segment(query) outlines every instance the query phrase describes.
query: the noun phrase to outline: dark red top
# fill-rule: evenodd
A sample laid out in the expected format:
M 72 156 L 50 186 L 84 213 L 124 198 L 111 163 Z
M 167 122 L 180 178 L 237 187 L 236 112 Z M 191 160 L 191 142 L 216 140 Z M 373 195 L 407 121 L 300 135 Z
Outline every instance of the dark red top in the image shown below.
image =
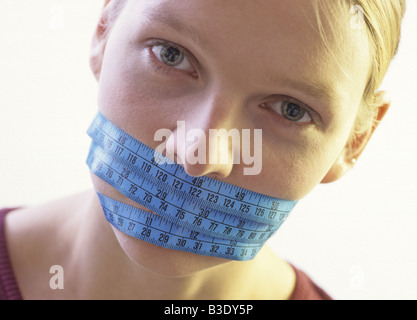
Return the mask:
M 14 209 L 6 208 L 4 209 L 0 209 L 0 300 L 23 300 L 12 268 L 8 251 L 6 237 L 5 238 L 4 218 L 7 213 Z M 294 290 L 289 300 L 331 300 L 331 297 L 319 287 L 303 272 L 293 266 L 296 274 L 296 282 Z
M 14 274 L 9 257 L 6 240 L 5 233 L 4 222 L 4 218 L 7 213 L 14 209 L 0 209 L 0 300 L 21 300 L 22 298 Z

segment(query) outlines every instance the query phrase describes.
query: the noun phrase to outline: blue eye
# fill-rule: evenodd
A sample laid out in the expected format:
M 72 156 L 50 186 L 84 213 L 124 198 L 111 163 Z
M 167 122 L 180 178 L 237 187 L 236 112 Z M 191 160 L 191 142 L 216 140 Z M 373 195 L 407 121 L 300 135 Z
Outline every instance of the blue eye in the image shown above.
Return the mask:
M 274 110 L 280 115 L 286 119 L 293 122 L 307 123 L 312 121 L 312 119 L 309 113 L 305 108 L 298 104 L 290 101 L 282 100 L 272 104 L 272 109 Z
M 281 108 L 282 114 L 285 117 L 289 120 L 294 121 L 298 121 L 303 118 L 306 112 L 304 109 L 302 109 L 299 105 L 289 102 L 291 103 L 286 103 L 282 104 Z
M 192 72 L 194 69 L 186 55 L 180 49 L 170 45 L 161 44 L 159 45 L 152 46 L 152 51 L 158 60 L 159 60 L 166 65 L 178 69 Z

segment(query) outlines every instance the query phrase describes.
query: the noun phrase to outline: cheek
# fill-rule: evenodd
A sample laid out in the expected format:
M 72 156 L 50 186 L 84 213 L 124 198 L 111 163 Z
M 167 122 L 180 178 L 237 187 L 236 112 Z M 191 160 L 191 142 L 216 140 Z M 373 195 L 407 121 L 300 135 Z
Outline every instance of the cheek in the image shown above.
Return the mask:
M 153 140 L 153 132 L 152 123 L 157 119 L 157 115 L 152 108 L 156 102 L 150 96 L 142 93 L 147 92 L 146 82 L 141 82 L 135 76 L 135 72 L 127 69 L 127 64 L 119 63 L 114 63 L 118 57 L 113 57 L 113 50 L 108 50 L 105 57 L 101 74 L 98 98 L 99 109 L 108 119 L 118 126 L 122 128 L 131 135 L 140 133 L 141 138 L 145 140 L 144 143 L 148 144 L 148 142 Z M 137 124 L 140 123 L 140 128 Z M 142 121 L 137 120 L 142 119 Z
M 263 179 L 258 181 L 258 185 L 262 186 L 263 193 L 273 193 L 278 194 L 284 198 L 295 200 L 301 199 L 305 196 L 318 184 L 319 184 L 328 171 L 341 150 L 340 143 L 335 143 L 331 145 L 328 140 L 317 139 L 315 142 L 310 138 L 303 143 L 295 144 L 287 143 L 283 142 L 275 145 L 268 150 L 265 148 L 263 160 Z
M 154 141 L 154 135 L 157 130 L 161 128 L 170 128 L 173 124 L 176 125 L 176 120 L 177 114 L 174 114 L 167 103 L 160 103 L 168 100 L 172 97 L 166 97 L 167 93 L 163 85 L 155 85 L 156 81 L 153 81 L 152 76 L 153 71 L 146 65 L 145 49 L 139 50 L 126 44 L 122 44 L 123 39 L 116 38 L 116 41 L 109 41 L 103 61 L 99 84 L 98 103 L 100 111 L 113 123 L 131 135 L 136 137 L 144 143 L 152 148 L 156 148 L 160 143 L 159 141 Z

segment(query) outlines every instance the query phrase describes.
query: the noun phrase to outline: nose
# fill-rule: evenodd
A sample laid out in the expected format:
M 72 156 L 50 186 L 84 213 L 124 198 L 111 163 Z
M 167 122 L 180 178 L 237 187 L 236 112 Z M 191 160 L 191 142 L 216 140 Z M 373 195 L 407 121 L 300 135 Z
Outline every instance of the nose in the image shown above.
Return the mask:
M 236 109 L 230 99 L 225 99 L 220 96 L 215 96 L 217 97 L 191 107 L 192 113 L 187 114 L 183 121 L 177 121 L 177 127 L 169 137 L 166 142 L 166 146 L 167 154 L 171 154 L 176 162 L 183 166 L 187 174 L 194 176 L 202 176 L 204 175 L 215 178 L 225 178 L 229 176 L 233 170 L 234 160 L 239 159 L 240 151 L 240 139 L 239 130 L 232 127 L 233 121 L 233 114 Z

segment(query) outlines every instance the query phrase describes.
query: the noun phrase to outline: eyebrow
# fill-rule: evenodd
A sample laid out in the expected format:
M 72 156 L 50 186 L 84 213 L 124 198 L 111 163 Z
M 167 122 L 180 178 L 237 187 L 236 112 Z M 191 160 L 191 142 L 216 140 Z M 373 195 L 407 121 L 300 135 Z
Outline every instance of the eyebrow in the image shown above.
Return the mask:
M 171 29 L 180 34 L 188 37 L 203 49 L 207 48 L 207 43 L 205 39 L 197 29 L 190 25 L 184 23 L 180 20 L 175 17 L 172 13 L 168 12 L 162 8 L 163 9 L 154 10 L 146 13 L 147 20 L 148 18 L 151 24 L 157 22 Z
M 301 92 L 306 94 L 316 99 L 321 103 L 328 105 L 334 105 L 337 101 L 338 94 L 334 87 L 317 81 L 313 81 L 309 82 L 301 81 L 294 79 L 285 79 L 285 82 L 288 86 L 296 88 Z

